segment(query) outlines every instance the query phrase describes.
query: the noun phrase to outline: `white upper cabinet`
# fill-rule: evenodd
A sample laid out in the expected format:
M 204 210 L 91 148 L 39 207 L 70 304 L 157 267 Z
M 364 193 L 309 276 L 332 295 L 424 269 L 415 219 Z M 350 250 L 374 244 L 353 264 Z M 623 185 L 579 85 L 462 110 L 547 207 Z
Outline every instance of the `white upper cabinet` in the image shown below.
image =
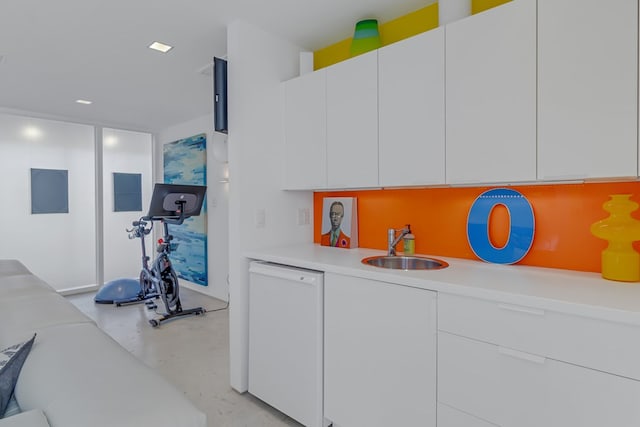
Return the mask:
M 538 179 L 560 179 L 637 176 L 638 148 L 638 92 L 638 2 L 629 0 L 608 2 L 593 0 L 538 0 L 538 124 Z
M 536 178 L 536 0 L 513 0 L 511 2 L 445 26 L 446 54 L 446 177 L 447 183 L 483 183 L 532 181 Z
M 378 52 L 379 142 L 379 178 L 381 186 L 396 186 L 442 184 L 445 178 L 444 56 L 444 28 L 440 27 L 382 48 Z
M 326 68 L 327 90 L 327 176 L 329 188 L 362 188 L 378 186 L 378 77 L 377 49 Z
M 285 126 L 284 189 L 325 189 L 327 184 L 326 156 L 326 70 L 319 70 L 288 81 L 284 83 L 285 111 Z

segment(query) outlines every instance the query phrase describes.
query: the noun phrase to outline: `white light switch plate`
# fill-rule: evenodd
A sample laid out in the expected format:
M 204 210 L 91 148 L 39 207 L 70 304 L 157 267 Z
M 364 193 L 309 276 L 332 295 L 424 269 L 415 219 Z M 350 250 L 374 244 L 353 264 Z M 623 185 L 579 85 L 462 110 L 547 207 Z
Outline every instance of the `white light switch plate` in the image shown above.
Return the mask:
M 309 225 L 310 223 L 310 212 L 308 208 L 298 208 L 297 215 L 297 225 Z
M 266 211 L 264 208 L 260 208 L 255 210 L 255 224 L 256 228 L 264 228 L 266 225 Z

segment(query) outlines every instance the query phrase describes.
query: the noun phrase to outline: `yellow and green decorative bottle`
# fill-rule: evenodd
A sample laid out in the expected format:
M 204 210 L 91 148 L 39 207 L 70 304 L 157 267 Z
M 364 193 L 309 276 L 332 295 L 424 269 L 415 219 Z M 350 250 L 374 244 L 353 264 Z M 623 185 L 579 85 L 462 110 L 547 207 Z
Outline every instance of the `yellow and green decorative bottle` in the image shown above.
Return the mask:
M 380 35 L 378 29 L 378 23 L 376 19 L 367 19 L 358 22 L 355 27 L 354 33 L 350 49 L 350 53 L 352 57 L 379 48 L 381 45 Z
M 602 253 L 602 278 L 619 281 L 634 282 L 640 281 L 640 254 L 633 249 L 633 241 L 640 240 L 640 221 L 631 217 L 631 213 L 639 207 L 638 203 L 630 200 L 631 194 L 610 195 L 611 199 L 603 204 L 603 209 L 611 214 L 608 218 L 595 222 L 590 228 L 592 234 L 597 237 L 609 241 L 608 247 Z

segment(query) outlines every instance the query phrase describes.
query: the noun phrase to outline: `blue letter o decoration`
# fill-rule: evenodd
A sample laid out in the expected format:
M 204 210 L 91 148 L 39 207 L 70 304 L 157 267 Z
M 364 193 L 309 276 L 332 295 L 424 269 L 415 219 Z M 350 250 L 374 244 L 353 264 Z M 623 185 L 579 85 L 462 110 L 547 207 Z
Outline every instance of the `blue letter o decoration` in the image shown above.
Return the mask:
M 528 252 L 533 242 L 535 223 L 533 210 L 528 200 L 520 192 L 510 189 L 499 188 L 485 191 L 474 201 L 468 214 L 467 227 L 467 235 L 469 243 L 475 255 L 483 261 L 501 264 L 512 264 L 521 260 Z M 506 245 L 501 248 L 496 248 L 491 242 L 489 236 L 489 219 L 491 212 L 496 205 L 503 205 L 507 208 L 510 218 L 510 228 L 509 235 Z

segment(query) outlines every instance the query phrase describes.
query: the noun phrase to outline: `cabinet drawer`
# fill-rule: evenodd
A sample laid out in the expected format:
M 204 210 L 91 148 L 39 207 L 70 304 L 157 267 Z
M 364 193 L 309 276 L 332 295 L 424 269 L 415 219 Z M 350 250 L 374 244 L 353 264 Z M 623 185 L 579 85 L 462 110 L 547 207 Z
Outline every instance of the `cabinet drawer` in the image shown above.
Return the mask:
M 640 380 L 640 327 L 636 326 L 527 307 L 441 293 L 438 298 L 438 329 L 447 332 L 510 348 Z
M 640 425 L 640 382 L 613 375 L 454 335 L 442 332 L 438 336 L 438 401 L 442 403 L 502 427 L 565 427 L 569 426 L 592 427 L 612 426 L 629 427 Z
M 437 411 L 437 427 L 496 427 L 496 425 L 485 421 L 444 404 L 438 402 Z

